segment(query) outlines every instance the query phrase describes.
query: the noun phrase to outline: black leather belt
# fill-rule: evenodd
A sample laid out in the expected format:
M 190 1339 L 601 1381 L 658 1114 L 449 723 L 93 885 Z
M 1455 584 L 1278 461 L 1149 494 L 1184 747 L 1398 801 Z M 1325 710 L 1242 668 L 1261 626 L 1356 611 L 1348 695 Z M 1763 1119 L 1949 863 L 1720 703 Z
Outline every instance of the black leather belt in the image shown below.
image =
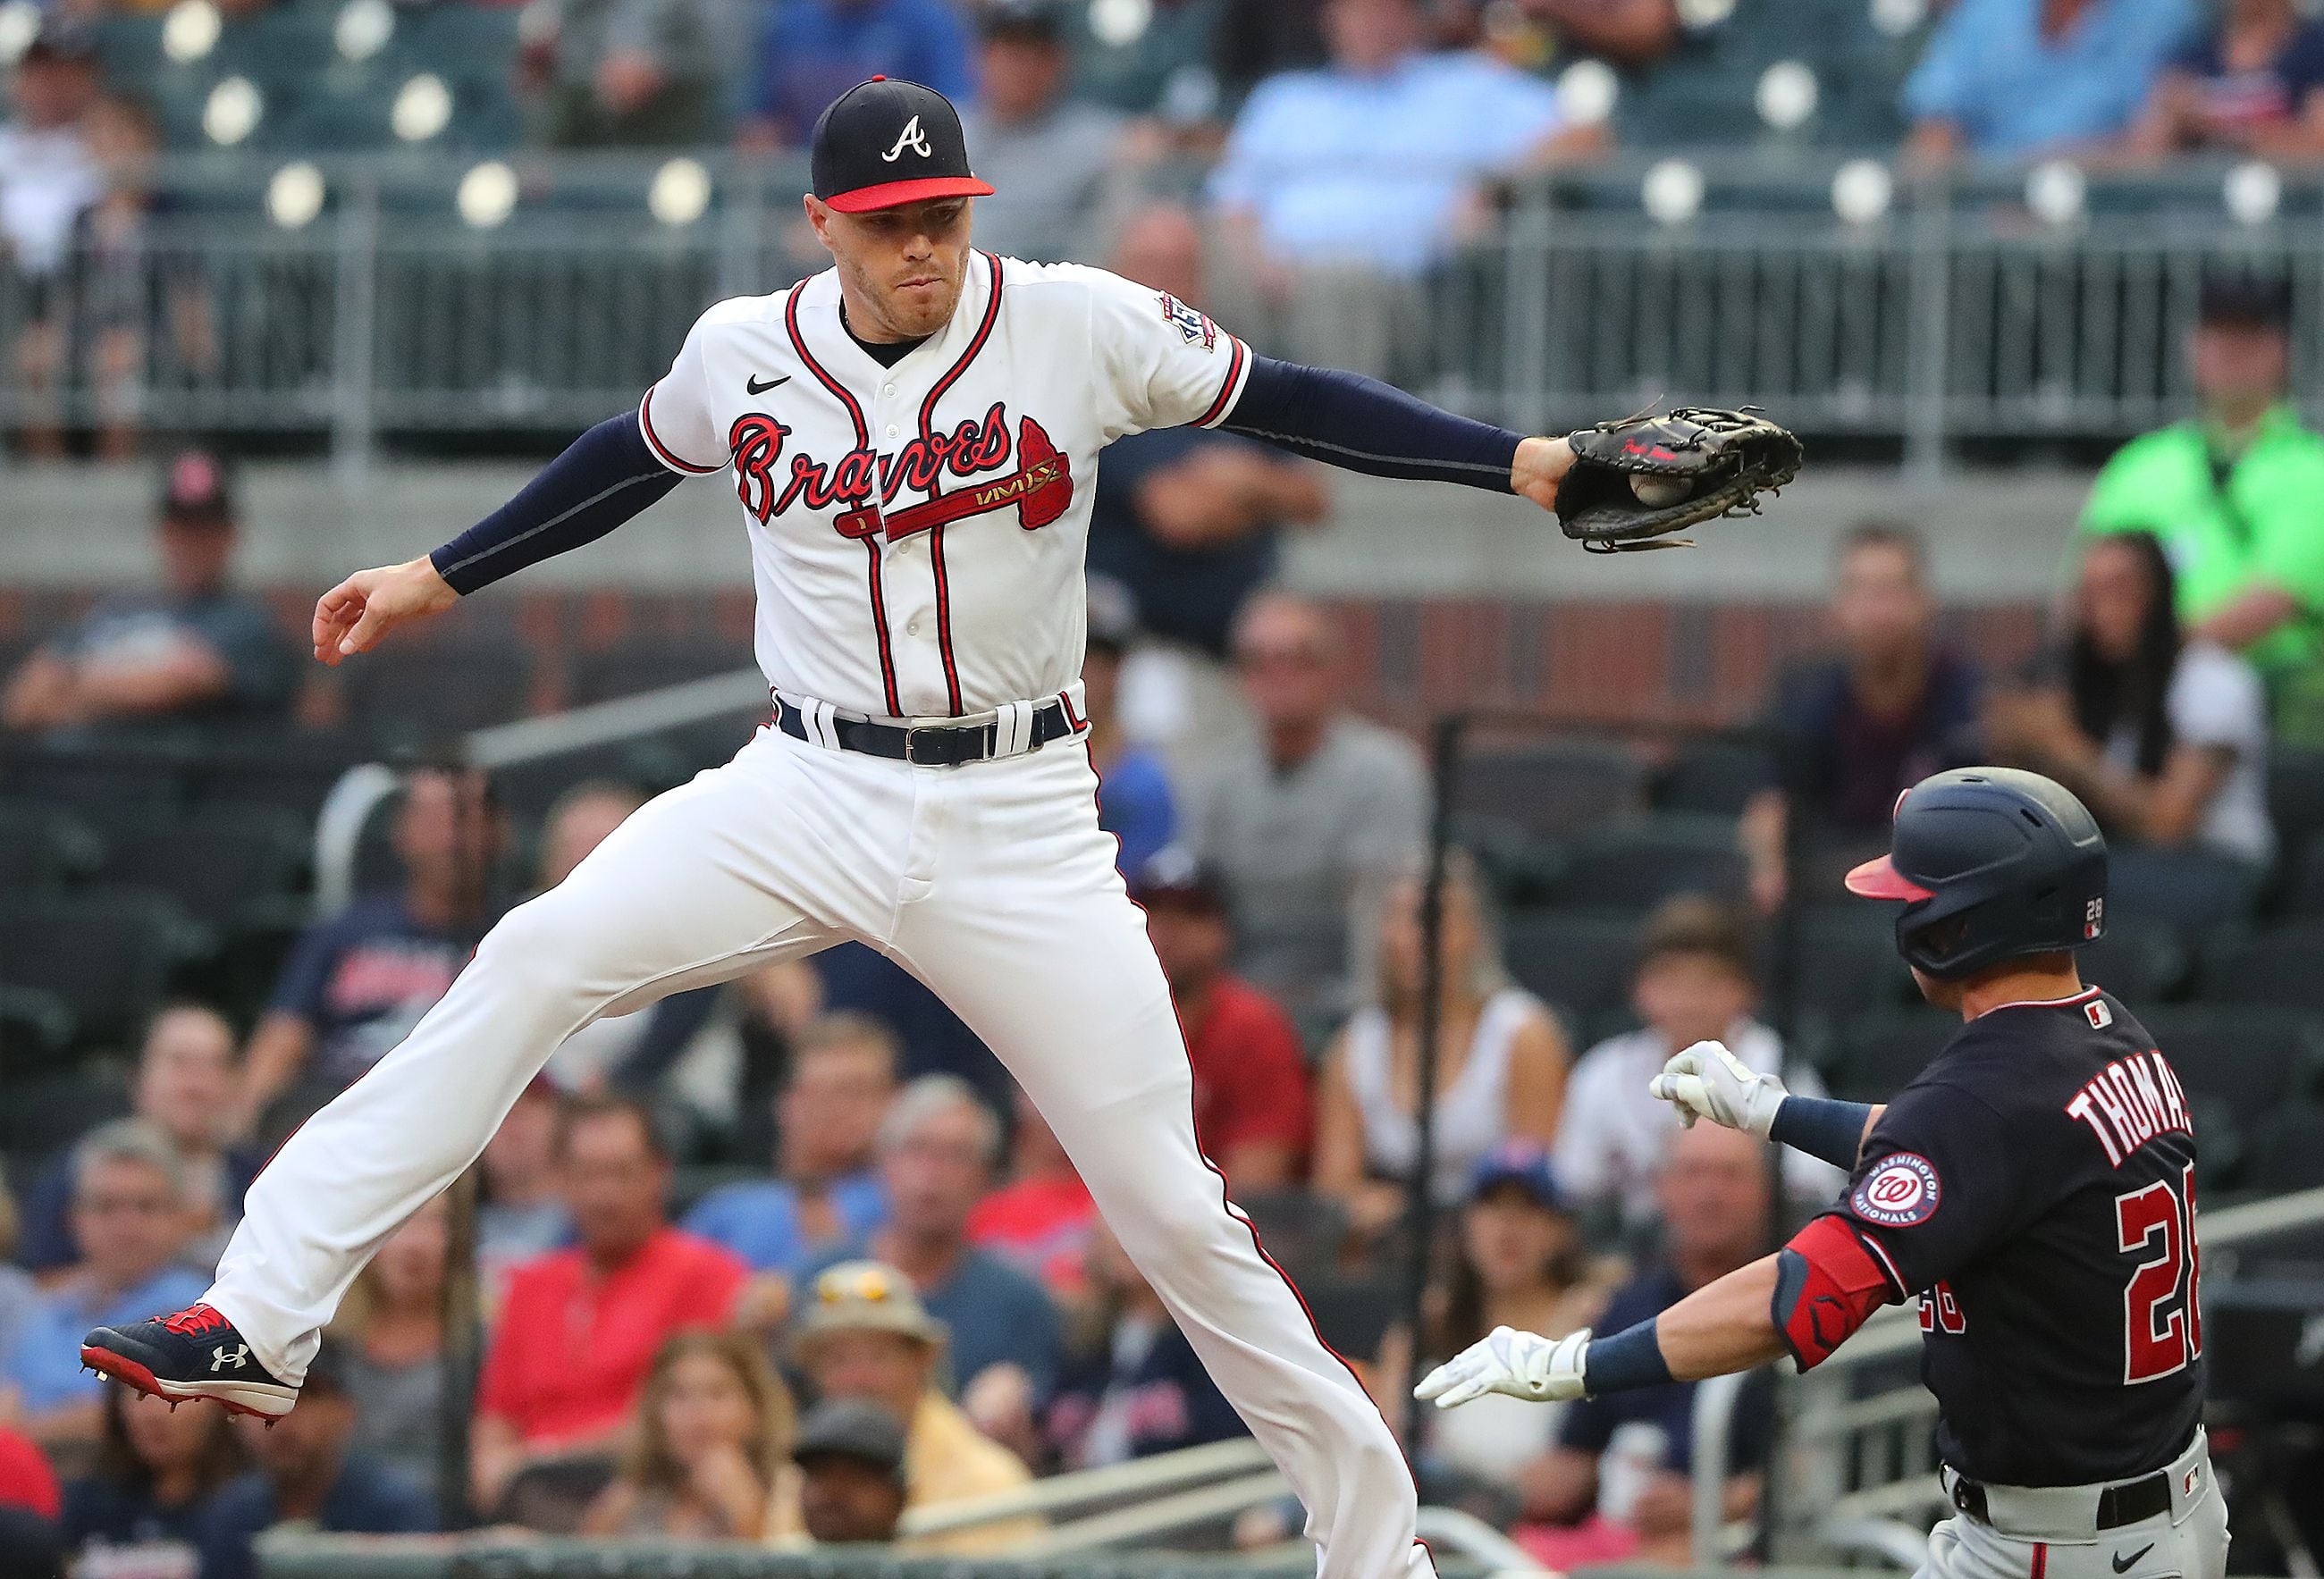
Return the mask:
M 2102 1531 L 2141 1522 L 2168 1513 L 2171 1506 L 2170 1473 L 2159 1471 L 2137 1480 L 2107 1487 L 2098 1501 L 2094 1528 Z M 1956 1477 L 1952 1491 L 1952 1502 L 1957 1509 L 1983 1522 L 1990 1523 L 1985 1486 L 1963 1477 Z
M 988 759 L 997 755 L 999 726 L 996 722 L 969 725 L 943 724 L 904 726 L 834 717 L 827 727 L 840 748 L 919 766 L 952 767 Z M 1062 700 L 1052 700 L 1033 711 L 1028 751 L 1080 731 Z M 786 735 L 816 744 L 803 712 L 780 696 L 775 698 L 775 723 Z

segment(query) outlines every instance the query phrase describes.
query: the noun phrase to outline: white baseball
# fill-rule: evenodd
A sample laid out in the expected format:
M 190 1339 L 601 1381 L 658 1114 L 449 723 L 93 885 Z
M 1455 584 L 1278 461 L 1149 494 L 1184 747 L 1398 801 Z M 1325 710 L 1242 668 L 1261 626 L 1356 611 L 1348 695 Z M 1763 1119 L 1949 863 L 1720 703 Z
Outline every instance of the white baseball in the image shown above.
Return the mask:
M 1665 508 L 1682 501 L 1692 491 L 1692 482 L 1686 479 L 1660 477 L 1643 474 L 1633 474 L 1630 479 L 1630 488 L 1638 502 L 1651 509 Z

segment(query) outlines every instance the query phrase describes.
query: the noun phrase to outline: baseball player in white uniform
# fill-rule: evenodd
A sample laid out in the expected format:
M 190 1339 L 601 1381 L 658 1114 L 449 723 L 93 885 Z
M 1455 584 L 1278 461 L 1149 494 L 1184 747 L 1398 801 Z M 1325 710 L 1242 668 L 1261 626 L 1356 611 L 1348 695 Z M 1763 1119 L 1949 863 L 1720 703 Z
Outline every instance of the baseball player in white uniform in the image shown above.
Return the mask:
M 290 1138 L 257 1181 L 205 1301 L 164 1318 L 90 1333 L 83 1359 L 143 1391 L 272 1416 L 290 1410 L 321 1328 L 382 1239 L 471 1164 L 527 1082 L 565 1038 L 596 1018 L 853 938 L 881 950 L 929 985 L 1003 1059 L 1064 1143 L 1105 1217 L 1304 1502 L 1324 1576 L 1363 1579 L 1433 1571 L 1414 1534 L 1415 1489 L 1397 1443 L 1197 1149 L 1187 1056 L 1162 974 L 1098 822 L 1082 704 L 1084 544 L 1099 452 L 1120 436 L 1167 425 L 1226 426 L 1349 467 L 1519 493 L 1547 508 L 1572 455 L 1563 439 L 1526 437 L 1449 415 L 1368 380 L 1262 359 L 1191 306 L 1099 270 L 1002 260 L 970 245 L 974 179 L 954 106 L 928 87 L 875 78 L 836 100 L 816 128 L 807 213 L 837 265 L 787 290 L 711 306 L 638 409 L 593 428 L 498 512 L 422 559 L 357 573 L 319 600 L 312 626 L 317 657 L 334 665 L 523 565 L 603 536 L 689 476 L 731 473 L 744 515 L 758 597 L 755 653 L 772 689 L 773 718 L 733 760 L 640 809 L 558 887 L 512 911 L 409 1039 Z

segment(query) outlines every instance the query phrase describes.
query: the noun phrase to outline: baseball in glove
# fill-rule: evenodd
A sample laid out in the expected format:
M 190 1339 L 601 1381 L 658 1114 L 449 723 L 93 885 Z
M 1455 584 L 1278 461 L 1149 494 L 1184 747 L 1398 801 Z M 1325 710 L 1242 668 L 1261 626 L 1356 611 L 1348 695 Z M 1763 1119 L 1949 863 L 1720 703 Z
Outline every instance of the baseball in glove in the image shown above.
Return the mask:
M 1575 460 L 1559 484 L 1554 505 L 1564 533 L 1593 552 L 1609 553 L 1692 546 L 1669 535 L 1692 525 L 1726 516 L 1758 513 L 1760 494 L 1773 494 L 1795 475 L 1803 457 L 1799 438 L 1749 408 L 1737 410 L 1681 407 L 1661 416 L 1646 415 L 1601 424 L 1567 436 Z

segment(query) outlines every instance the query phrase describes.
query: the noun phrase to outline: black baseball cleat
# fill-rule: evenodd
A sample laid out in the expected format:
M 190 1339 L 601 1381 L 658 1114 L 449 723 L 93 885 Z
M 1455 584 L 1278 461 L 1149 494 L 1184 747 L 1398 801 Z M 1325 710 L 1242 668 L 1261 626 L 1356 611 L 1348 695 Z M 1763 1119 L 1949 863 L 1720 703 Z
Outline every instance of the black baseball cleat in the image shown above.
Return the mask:
M 118 1327 L 99 1327 L 86 1336 L 79 1354 L 84 1365 L 144 1392 L 175 1402 L 209 1399 L 235 1411 L 271 1419 L 289 1413 L 297 1400 L 298 1389 L 277 1379 L 261 1364 L 227 1317 L 208 1305 L 198 1303 L 171 1315 Z

